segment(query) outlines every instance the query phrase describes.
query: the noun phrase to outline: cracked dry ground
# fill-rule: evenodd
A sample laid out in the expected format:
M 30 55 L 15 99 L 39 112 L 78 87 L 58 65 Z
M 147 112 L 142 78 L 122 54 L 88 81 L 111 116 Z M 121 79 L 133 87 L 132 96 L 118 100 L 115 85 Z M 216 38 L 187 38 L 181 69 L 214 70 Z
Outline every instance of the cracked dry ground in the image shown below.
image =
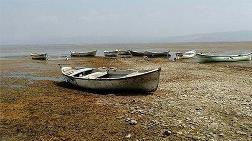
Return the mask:
M 9 59 L 1 60 L 1 104 L 0 128 L 1 140 L 135 140 L 235 140 L 251 140 L 252 134 L 252 64 L 248 62 L 244 63 L 199 64 L 192 60 L 180 60 L 176 62 L 171 62 L 165 59 L 151 59 L 148 61 L 141 58 L 113 59 L 106 59 L 99 57 L 94 58 L 79 58 L 66 61 L 58 60 L 49 60 L 45 62 L 30 60 L 29 58 L 17 59 Z M 115 67 L 123 69 L 129 68 L 146 69 L 160 67 L 162 68 L 159 87 L 157 91 L 151 94 L 129 93 L 113 93 L 99 94 L 92 92 L 87 92 L 59 81 L 53 81 L 62 76 L 57 63 L 66 63 L 73 66 L 106 67 Z M 137 121 L 136 125 L 132 125 L 126 121 L 130 119 Z M 171 134 L 163 134 L 167 131 Z

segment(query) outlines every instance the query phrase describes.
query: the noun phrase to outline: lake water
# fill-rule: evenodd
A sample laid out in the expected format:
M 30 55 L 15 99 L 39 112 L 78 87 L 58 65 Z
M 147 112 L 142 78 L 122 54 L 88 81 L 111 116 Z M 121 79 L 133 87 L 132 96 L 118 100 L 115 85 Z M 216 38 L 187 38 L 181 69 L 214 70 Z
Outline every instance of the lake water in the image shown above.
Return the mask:
M 70 51 L 76 51 L 83 52 L 88 51 L 97 50 L 97 56 L 103 56 L 103 51 L 107 50 L 110 51 L 117 49 L 125 50 L 129 49 L 141 51 L 151 50 L 154 51 L 165 51 L 170 50 L 171 52 L 174 51 L 183 51 L 181 52 L 195 49 L 197 52 L 220 52 L 243 53 L 252 52 L 252 43 L 250 42 L 244 42 L 238 43 L 240 42 L 236 43 L 174 43 L 164 44 L 160 43 L 132 44 L 86 44 L 82 45 L 66 44 L 41 45 L 0 45 L 0 58 L 12 57 L 29 56 L 31 52 L 32 53 L 47 53 L 49 57 L 53 57 L 68 56 L 70 55 Z
M 152 49 L 152 47 L 148 47 L 147 45 L 121 44 L 99 44 L 97 45 L 0 45 L 0 57 L 6 57 L 25 56 L 29 56 L 31 52 L 32 53 L 47 53 L 49 57 L 50 56 L 68 56 L 70 55 L 70 51 L 76 51 L 83 52 L 88 51 L 97 50 L 97 56 L 103 56 L 103 51 L 107 50 L 110 51 L 117 49 L 123 49 L 121 50 L 132 49 L 139 50 L 139 51 L 148 49 Z M 158 48 L 158 50 L 166 50 L 165 46 L 164 48 Z

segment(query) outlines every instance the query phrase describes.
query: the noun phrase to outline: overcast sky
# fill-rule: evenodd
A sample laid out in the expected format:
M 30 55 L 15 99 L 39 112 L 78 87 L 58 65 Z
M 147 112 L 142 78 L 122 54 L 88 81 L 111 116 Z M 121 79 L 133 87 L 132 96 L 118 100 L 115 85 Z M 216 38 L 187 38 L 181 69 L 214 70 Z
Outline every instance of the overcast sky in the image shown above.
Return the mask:
M 56 39 L 87 37 L 93 38 L 106 37 L 116 38 L 149 37 L 163 37 L 202 33 L 252 30 L 252 0 L 0 0 L 0 43 L 35 43 L 40 40 L 44 41 Z

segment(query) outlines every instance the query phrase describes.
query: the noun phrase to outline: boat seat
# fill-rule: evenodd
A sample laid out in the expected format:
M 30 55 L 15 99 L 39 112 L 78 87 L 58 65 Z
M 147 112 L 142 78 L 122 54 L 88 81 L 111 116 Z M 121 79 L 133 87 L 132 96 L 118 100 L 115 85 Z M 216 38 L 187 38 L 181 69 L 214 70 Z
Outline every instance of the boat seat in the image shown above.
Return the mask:
M 69 74 L 69 76 L 73 76 L 82 72 L 84 72 L 89 71 L 94 69 L 90 68 L 82 68 L 84 69 L 80 69 L 76 70 Z
M 91 79 L 95 79 L 103 76 L 107 74 L 109 74 L 105 71 L 103 72 L 95 72 L 81 77 L 79 78 Z

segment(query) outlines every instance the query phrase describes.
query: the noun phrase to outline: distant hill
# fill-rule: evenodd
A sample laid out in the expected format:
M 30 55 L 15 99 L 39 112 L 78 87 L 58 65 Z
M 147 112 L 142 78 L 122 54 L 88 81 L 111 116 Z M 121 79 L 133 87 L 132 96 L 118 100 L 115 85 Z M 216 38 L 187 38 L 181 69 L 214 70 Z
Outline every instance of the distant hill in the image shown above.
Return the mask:
M 213 33 L 197 34 L 181 36 L 172 36 L 167 38 L 167 41 L 170 42 L 231 42 L 248 41 L 252 41 L 252 31 L 236 31 L 234 32 L 219 32 Z

